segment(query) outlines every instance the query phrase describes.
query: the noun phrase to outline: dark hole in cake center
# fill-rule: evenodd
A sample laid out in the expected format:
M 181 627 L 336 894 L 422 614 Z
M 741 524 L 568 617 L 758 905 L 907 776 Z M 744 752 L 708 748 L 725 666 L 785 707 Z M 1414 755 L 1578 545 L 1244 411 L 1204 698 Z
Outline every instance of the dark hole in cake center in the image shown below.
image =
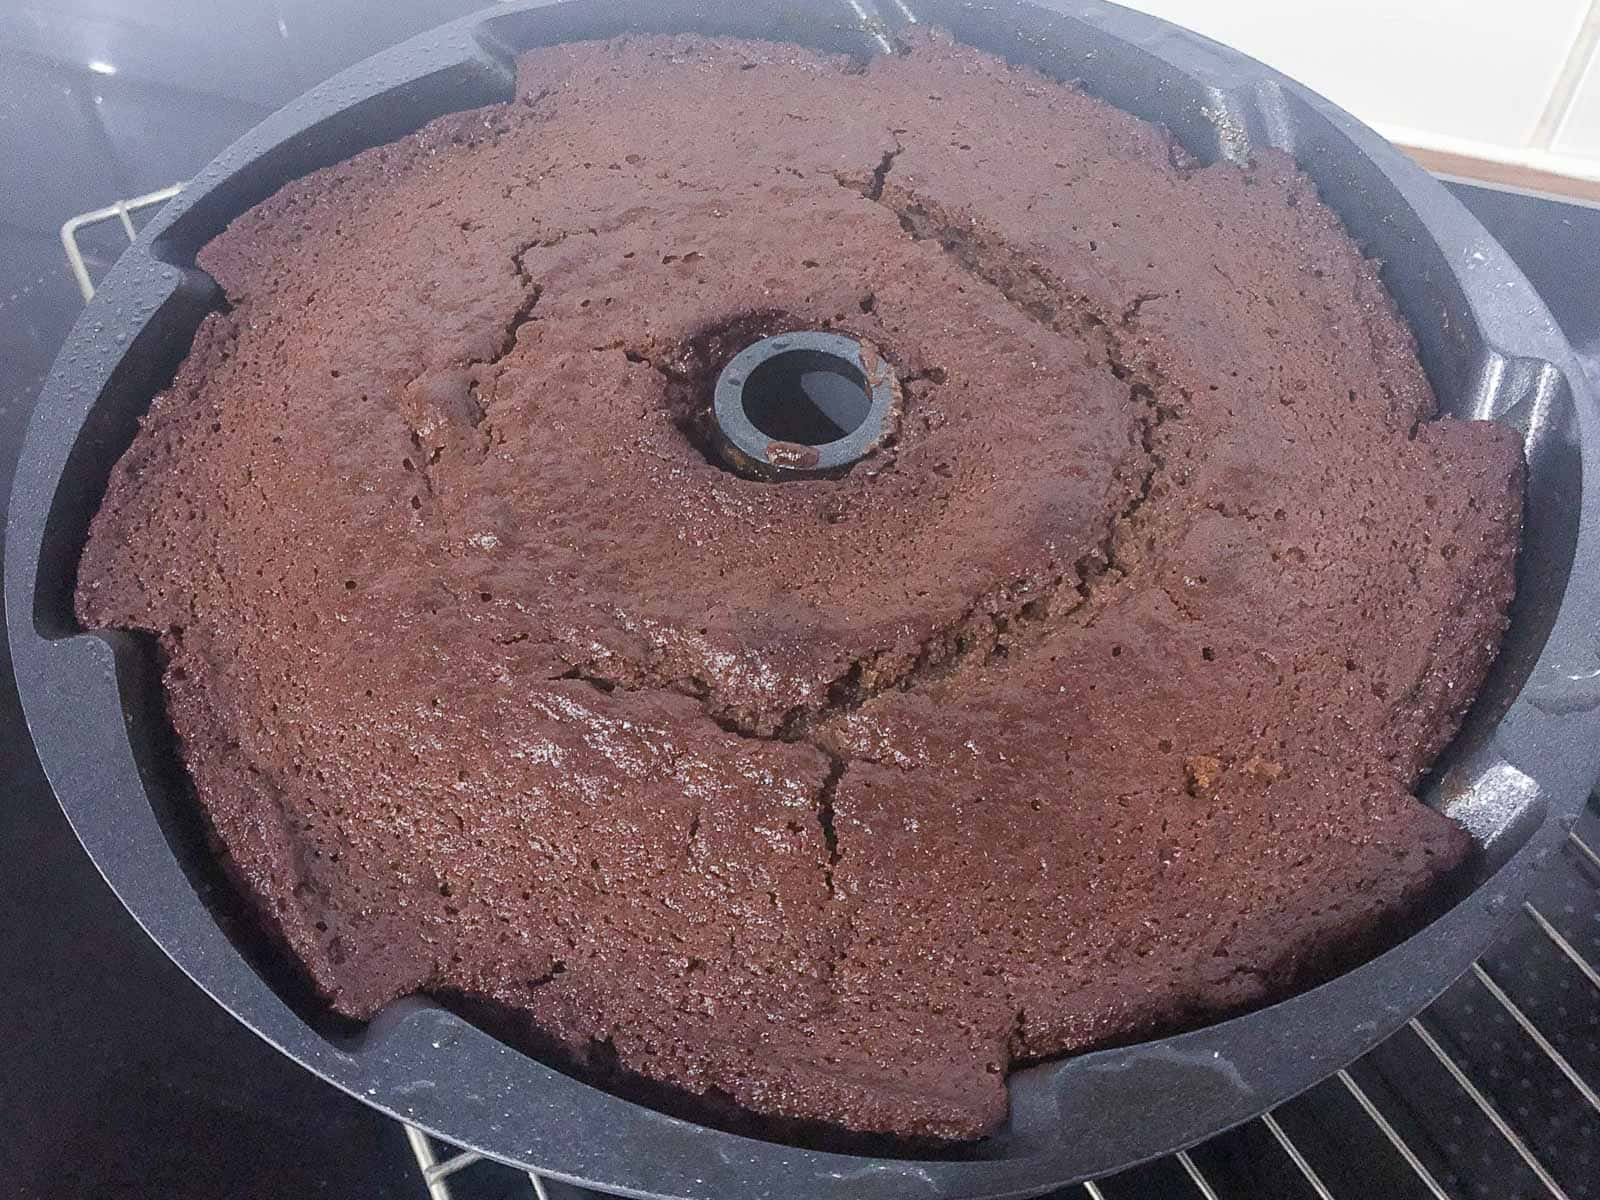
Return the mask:
M 751 424 L 772 440 L 810 446 L 820 446 L 836 441 L 857 429 L 869 414 L 871 399 L 864 373 L 847 359 L 829 352 L 802 348 L 782 351 L 760 363 L 745 380 L 742 389 L 742 407 Z
M 720 369 L 713 391 L 711 432 L 715 455 L 734 472 L 763 481 L 840 477 L 861 459 L 874 453 L 892 433 L 898 418 L 898 387 L 887 361 L 875 346 L 837 331 L 803 330 L 757 338 L 742 349 Z

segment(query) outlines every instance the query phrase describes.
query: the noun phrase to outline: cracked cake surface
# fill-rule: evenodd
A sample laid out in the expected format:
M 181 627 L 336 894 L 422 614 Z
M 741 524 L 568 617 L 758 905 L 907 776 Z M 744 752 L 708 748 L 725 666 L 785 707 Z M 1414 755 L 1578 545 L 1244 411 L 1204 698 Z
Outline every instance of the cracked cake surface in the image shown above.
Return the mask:
M 864 66 L 787 45 L 680 37 L 563 45 L 523 55 L 514 102 L 452 116 L 291 184 L 237 220 L 199 254 L 227 294 L 115 469 L 80 564 L 76 606 L 84 624 L 157 634 L 182 755 L 226 866 L 335 1011 L 360 1019 L 419 989 L 481 1007 L 580 1069 L 638 1078 L 759 1115 L 925 1139 L 971 1139 L 1005 1119 L 1005 1072 L 1017 1063 L 1193 1025 L 1285 993 L 1378 939 L 1471 850 L 1466 834 L 1411 794 L 1484 678 L 1507 619 L 1523 473 L 1514 431 L 1443 417 L 1379 277 L 1289 158 L 1268 150 L 1246 167 L 1196 164 L 1158 128 L 935 34 Z M 837 329 L 867 342 L 894 367 L 903 409 L 894 436 L 842 478 L 768 483 L 731 474 L 705 453 L 711 384 L 722 364 L 758 336 L 795 329 Z

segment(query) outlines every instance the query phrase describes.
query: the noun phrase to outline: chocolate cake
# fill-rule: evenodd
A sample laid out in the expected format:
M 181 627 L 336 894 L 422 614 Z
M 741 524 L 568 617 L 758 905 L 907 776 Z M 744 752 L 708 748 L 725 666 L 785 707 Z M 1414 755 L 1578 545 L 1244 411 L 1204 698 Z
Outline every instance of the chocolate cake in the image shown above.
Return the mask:
M 973 1139 L 1005 1119 L 1005 1074 L 1015 1064 L 1192 1025 L 1283 994 L 1373 946 L 1470 852 L 1468 836 L 1411 794 L 1481 683 L 1507 621 L 1523 474 L 1514 431 L 1440 418 L 1408 333 L 1368 262 L 1287 156 L 1201 166 L 1165 133 L 1067 87 L 932 35 L 865 65 L 786 45 L 679 37 L 564 45 L 525 55 L 514 102 L 456 115 L 291 184 L 234 222 L 199 255 L 227 294 L 115 469 L 81 562 L 76 604 L 83 624 L 158 635 L 171 715 L 196 795 L 230 872 L 335 1012 L 360 1019 L 417 990 L 490 1012 L 576 1069 L 622 1074 L 766 1117 L 917 1138 Z M 846 335 L 893 372 L 895 411 L 875 452 L 830 477 L 754 479 L 716 452 L 711 393 L 730 358 L 765 336 L 818 329 Z

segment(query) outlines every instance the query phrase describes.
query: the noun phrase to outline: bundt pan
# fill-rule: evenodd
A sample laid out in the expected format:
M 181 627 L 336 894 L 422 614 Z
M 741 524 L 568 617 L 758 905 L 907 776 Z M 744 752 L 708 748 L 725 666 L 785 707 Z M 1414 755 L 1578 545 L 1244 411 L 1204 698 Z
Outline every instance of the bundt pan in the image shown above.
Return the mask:
M 453 1142 L 557 1178 L 642 1197 L 1013 1197 L 1108 1173 L 1197 1142 L 1295 1095 L 1375 1046 L 1452 982 L 1491 943 L 1575 819 L 1600 767 L 1600 611 L 1600 487 L 1600 414 L 1593 391 L 1541 301 L 1499 246 L 1443 188 L 1349 115 L 1250 59 L 1160 21 L 1092 1 L 964 4 L 951 0 L 790 4 L 774 0 L 524 1 L 453 23 L 358 65 L 279 111 L 208 165 L 123 256 L 77 324 L 53 372 L 28 431 L 10 507 L 5 582 L 10 643 L 28 722 L 50 780 L 87 851 L 135 918 L 193 980 L 271 1044 L 355 1097 Z M 263 950 L 211 862 L 172 745 L 152 656 L 134 637 L 77 629 L 71 603 L 76 562 L 110 470 L 219 292 L 194 263 L 197 248 L 288 180 L 409 132 L 438 115 L 512 98 L 515 53 L 532 46 L 639 31 L 687 31 L 787 40 L 864 56 L 889 50 L 897 28 L 915 21 L 947 27 L 958 39 L 1069 81 L 1169 130 L 1199 159 L 1245 161 L 1259 145 L 1291 152 L 1370 255 L 1415 332 L 1426 371 L 1446 411 L 1503 422 L 1522 432 L 1530 465 L 1525 537 L 1511 627 L 1495 670 L 1424 795 L 1471 831 L 1480 849 L 1470 890 L 1407 941 L 1332 981 L 1264 1009 L 1186 1034 L 1033 1066 L 1010 1077 L 1010 1122 L 964 1154 L 931 1160 L 809 1150 L 707 1128 L 593 1088 L 505 1045 L 444 1009 L 420 1000 L 400 1001 L 360 1030 L 334 1024 L 297 989 L 295 972 Z

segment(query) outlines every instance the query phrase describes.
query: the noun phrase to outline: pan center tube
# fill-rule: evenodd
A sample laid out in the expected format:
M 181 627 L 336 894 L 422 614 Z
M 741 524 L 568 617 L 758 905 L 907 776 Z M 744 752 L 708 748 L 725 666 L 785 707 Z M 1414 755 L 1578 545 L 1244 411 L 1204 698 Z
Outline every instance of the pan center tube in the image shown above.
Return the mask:
M 741 474 L 767 481 L 838 476 L 879 447 L 892 428 L 898 409 L 898 387 L 891 368 L 873 346 L 846 335 L 824 331 L 802 331 L 765 337 L 744 348 L 721 370 L 714 388 L 713 411 L 717 448 L 726 463 Z

